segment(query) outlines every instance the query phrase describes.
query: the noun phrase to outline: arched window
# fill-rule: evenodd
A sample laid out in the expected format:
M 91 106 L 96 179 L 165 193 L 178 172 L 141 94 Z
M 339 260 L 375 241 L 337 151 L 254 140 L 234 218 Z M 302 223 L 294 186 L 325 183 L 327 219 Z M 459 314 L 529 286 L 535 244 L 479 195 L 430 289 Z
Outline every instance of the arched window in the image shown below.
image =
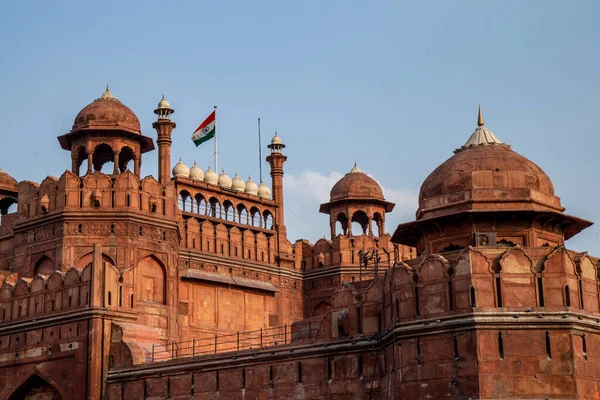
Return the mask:
M 71 171 L 80 176 L 87 173 L 88 167 L 88 154 L 86 148 L 81 146 L 75 150 L 73 155 L 75 159 L 76 169 L 77 170 Z
M 196 194 L 195 199 L 194 197 L 195 202 L 195 206 L 193 212 L 194 212 L 201 215 L 207 215 L 207 203 L 204 197 L 200 194 Z
M 223 215 L 223 219 L 234 222 L 235 220 L 235 209 L 233 205 L 230 200 L 225 200 L 223 204 L 223 210 L 222 208 Z
M 352 235 L 357 236 L 363 234 L 367 234 L 368 227 L 369 223 L 369 220 L 365 212 L 361 210 L 354 212 L 351 219 L 352 227 Z
M 248 213 L 246 208 L 245 205 L 241 204 L 240 203 L 237 207 L 238 215 L 238 222 L 242 224 L 247 224 L 249 223 L 248 218 Z
M 185 212 L 188 211 L 192 211 L 191 201 L 191 197 L 190 193 L 186 190 L 182 190 L 179 195 L 178 199 L 178 203 L 180 210 Z
M 383 218 L 380 213 L 376 212 L 373 216 L 373 222 L 375 226 L 373 228 L 378 236 L 382 236 L 384 234 L 383 229 Z
M 126 171 L 129 167 L 129 163 L 133 160 L 134 160 L 135 156 L 134 151 L 129 147 L 127 146 L 122 148 L 119 154 L 119 157 L 118 161 L 119 165 L 119 171 L 122 173 Z
M 348 220 L 347 216 L 343 213 L 339 213 L 336 218 L 336 225 L 335 229 L 336 235 L 343 234 L 341 235 L 347 236 L 348 234 Z
M 254 226 L 260 227 L 261 225 L 260 211 L 256 207 L 252 207 L 250 210 L 250 217 L 251 225 Z
M 209 201 L 210 209 L 210 211 L 209 216 L 210 216 L 214 218 L 221 218 L 221 205 L 216 197 L 211 197 Z
M 103 168 L 105 173 L 110 174 L 114 173 L 114 152 L 111 146 L 105 143 L 97 144 L 92 157 L 93 161 L 94 171 L 98 171 L 102 172 Z
M 274 228 L 273 225 L 273 217 L 271 213 L 267 210 L 263 212 L 263 227 L 266 229 L 272 230 Z

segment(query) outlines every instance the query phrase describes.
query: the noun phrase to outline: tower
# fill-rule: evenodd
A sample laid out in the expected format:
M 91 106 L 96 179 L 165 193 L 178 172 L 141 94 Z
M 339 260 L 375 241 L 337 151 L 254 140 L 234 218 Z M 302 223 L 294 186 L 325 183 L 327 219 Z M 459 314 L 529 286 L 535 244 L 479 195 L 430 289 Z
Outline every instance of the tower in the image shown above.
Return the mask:
M 174 113 L 174 111 L 167 100 L 163 97 L 158 104 L 158 108 L 153 111 L 159 117 L 152 125 L 157 132 L 157 139 L 159 159 L 158 166 L 158 181 L 162 184 L 167 183 L 170 179 L 170 149 L 172 141 L 171 136 L 173 130 L 176 126 L 176 124 L 170 120 L 170 115 Z
M 105 92 L 98 98 L 81 110 L 76 117 L 70 132 L 58 137 L 59 143 L 64 150 L 71 151 L 72 163 L 72 172 L 79 176 L 82 164 L 87 160 L 87 170 L 82 174 L 90 174 L 94 171 L 101 171 L 106 163 L 113 163 L 113 171 L 103 171 L 115 175 L 126 171 L 130 162 L 133 161 L 135 175 L 140 176 L 141 160 L 142 154 L 155 149 L 151 138 L 142 135 L 139 119 L 133 112 L 113 95 L 107 86 Z
M 395 204 L 385 200 L 382 189 L 376 181 L 358 168 L 355 162 L 353 169 L 335 184 L 330 193 L 330 201 L 321 205 L 319 212 L 330 215 L 331 239 L 335 238 L 339 234 L 347 236 L 359 236 L 363 234 L 379 237 L 385 235 L 385 214 L 392 211 Z M 357 223 L 361 229 L 353 232 L 351 223 Z M 336 226 L 339 222 L 341 230 L 337 231 Z M 376 231 L 373 227 L 374 222 L 376 226 Z
M 271 153 L 266 159 L 270 165 L 270 174 L 272 178 L 272 195 L 277 207 L 275 217 L 275 223 L 276 229 L 282 237 L 286 237 L 286 229 L 284 221 L 284 209 L 283 186 L 283 176 L 284 174 L 283 165 L 287 158 L 286 156 L 282 154 L 282 150 L 285 146 L 276 132 L 268 147 L 271 151 Z

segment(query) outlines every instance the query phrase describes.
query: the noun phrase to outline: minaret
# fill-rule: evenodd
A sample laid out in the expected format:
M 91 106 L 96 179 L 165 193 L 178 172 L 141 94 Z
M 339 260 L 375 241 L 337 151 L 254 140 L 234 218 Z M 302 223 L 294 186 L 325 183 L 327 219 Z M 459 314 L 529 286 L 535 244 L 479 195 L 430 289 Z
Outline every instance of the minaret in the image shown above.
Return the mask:
M 154 110 L 154 113 L 158 115 L 158 120 L 151 125 L 157 132 L 157 139 L 159 159 L 158 166 L 158 181 L 162 184 L 169 182 L 171 178 L 170 173 L 171 169 L 170 164 L 170 149 L 172 141 L 171 136 L 173 130 L 176 126 L 176 124 L 170 120 L 170 115 L 174 113 L 174 111 L 170 106 L 169 102 L 163 97 L 158 105 L 158 108 Z
M 284 174 L 283 165 L 287 158 L 286 156 L 282 154 L 282 150 L 285 146 L 276 132 L 268 147 L 271 151 L 271 153 L 266 159 L 270 165 L 270 174 L 272 178 L 272 196 L 277 206 L 276 210 L 275 221 L 276 229 L 284 239 L 286 236 L 286 229 L 284 221 L 284 208 L 283 185 L 283 176 Z

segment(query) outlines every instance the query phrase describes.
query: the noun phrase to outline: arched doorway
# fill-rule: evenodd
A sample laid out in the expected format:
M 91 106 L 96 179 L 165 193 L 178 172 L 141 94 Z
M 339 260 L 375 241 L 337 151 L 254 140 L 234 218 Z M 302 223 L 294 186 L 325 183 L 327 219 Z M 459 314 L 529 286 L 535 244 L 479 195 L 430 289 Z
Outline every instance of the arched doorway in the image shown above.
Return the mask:
M 62 397 L 56 389 L 49 383 L 37 375 L 32 375 L 15 391 L 12 394 L 9 398 L 9 400 L 62 400 Z

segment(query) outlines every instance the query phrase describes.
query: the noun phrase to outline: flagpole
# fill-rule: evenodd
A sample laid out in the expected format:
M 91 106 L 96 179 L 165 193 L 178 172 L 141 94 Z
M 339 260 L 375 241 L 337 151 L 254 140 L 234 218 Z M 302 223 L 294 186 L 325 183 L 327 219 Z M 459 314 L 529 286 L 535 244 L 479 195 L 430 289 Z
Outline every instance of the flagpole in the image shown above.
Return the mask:
M 217 175 L 219 174 L 218 167 L 218 136 L 216 128 L 216 114 L 217 106 L 214 106 L 215 118 L 215 132 L 214 149 L 215 167 L 215 171 Z
M 262 183 L 263 182 L 262 177 L 262 164 L 261 145 L 261 141 L 260 122 L 260 118 L 258 118 L 258 127 L 259 155 L 259 169 L 260 183 Z

